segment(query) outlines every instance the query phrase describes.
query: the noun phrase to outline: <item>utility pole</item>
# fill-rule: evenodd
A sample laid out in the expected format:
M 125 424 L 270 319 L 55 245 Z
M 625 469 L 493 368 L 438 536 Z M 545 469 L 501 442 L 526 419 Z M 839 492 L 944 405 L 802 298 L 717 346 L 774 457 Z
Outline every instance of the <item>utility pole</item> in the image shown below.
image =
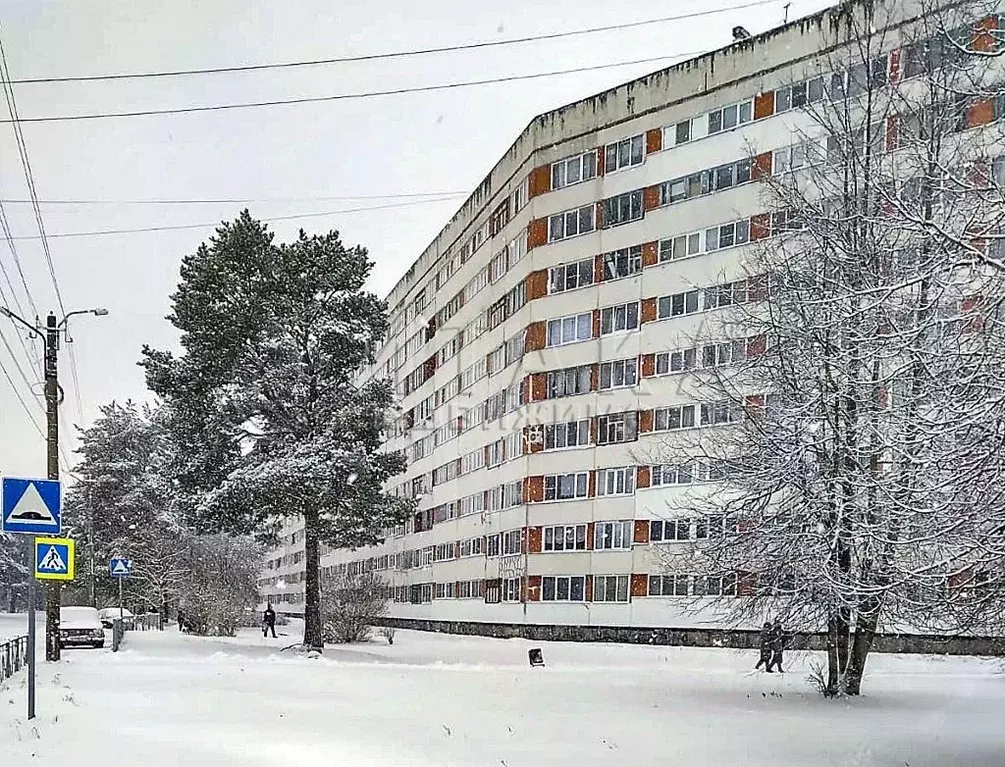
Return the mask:
M 67 324 L 70 317 L 81 314 L 108 315 L 107 309 L 100 308 L 68 312 L 60 322 L 52 312 L 47 315 L 45 328 L 41 328 L 27 321 L 4 306 L 0 306 L 0 313 L 17 322 L 42 340 L 44 344 L 43 367 L 46 410 L 47 477 L 53 480 L 59 480 L 58 415 L 58 407 L 61 399 L 58 378 L 57 364 L 60 332 L 70 341 Z M 46 661 L 60 661 L 59 628 L 61 586 L 59 582 L 49 581 L 46 591 Z M 29 627 L 34 625 L 34 580 L 29 577 Z M 33 690 L 29 689 L 29 707 L 33 709 Z M 34 657 L 29 657 L 30 663 L 34 664 Z M 29 648 L 32 656 L 34 648 Z
M 55 314 L 49 313 L 46 320 L 44 363 L 44 389 L 46 404 L 47 436 L 47 479 L 59 480 L 58 425 L 59 388 L 57 373 L 57 356 L 59 340 L 59 330 Z M 60 661 L 59 629 L 60 619 L 61 583 L 57 581 L 49 581 L 46 586 L 46 661 Z

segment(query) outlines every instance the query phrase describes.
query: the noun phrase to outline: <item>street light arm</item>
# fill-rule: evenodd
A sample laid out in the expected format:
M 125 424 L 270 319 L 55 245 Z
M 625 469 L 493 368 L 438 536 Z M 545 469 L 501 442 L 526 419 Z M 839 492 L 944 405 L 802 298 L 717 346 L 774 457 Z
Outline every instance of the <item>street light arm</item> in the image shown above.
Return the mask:
M 90 309 L 74 310 L 65 315 L 58 327 L 65 328 L 70 317 L 86 314 L 92 314 L 95 316 L 104 316 L 108 314 L 108 310 L 103 308 L 94 308 Z
M 22 318 L 13 312 L 8 308 L 4 306 L 0 306 L 0 313 L 19 323 L 32 333 L 45 340 L 45 334 L 38 328 Z

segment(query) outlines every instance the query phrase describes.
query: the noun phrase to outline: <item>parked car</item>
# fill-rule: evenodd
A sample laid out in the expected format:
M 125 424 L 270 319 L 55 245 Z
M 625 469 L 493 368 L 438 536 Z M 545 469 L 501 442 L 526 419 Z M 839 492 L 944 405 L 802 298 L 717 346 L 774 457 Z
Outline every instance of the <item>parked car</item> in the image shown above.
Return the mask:
M 65 606 L 60 609 L 59 643 L 61 648 L 73 645 L 89 645 L 95 648 L 103 647 L 105 637 L 97 608 L 81 606 Z
M 102 609 L 99 613 L 99 618 L 102 625 L 106 628 L 112 628 L 114 620 L 120 618 L 120 609 L 117 607 L 108 607 Z M 121 614 L 123 621 L 123 627 L 127 629 L 133 629 L 135 626 L 135 617 L 133 613 L 127 609 L 123 609 Z

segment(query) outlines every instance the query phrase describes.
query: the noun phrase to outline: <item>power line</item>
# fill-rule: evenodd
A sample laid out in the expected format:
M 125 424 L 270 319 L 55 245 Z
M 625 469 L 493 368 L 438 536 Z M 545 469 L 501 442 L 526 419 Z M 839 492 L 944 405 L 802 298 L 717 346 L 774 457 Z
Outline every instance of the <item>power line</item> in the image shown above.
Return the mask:
M 113 229 L 75 232 L 53 233 L 47 235 L 49 239 L 113 235 L 183 230 L 198 229 L 219 226 L 221 221 L 177 225 L 169 225 L 123 229 Z M 406 207 L 429 203 L 444 202 L 449 202 L 450 198 L 396 203 L 380 206 L 373 206 L 270 217 L 259 219 L 264 222 L 270 222 L 294 220 L 329 216 Z M 15 240 L 32 239 L 39 239 L 34 235 L 13 237 Z
M 254 198 L 149 198 L 115 199 L 82 198 L 70 199 L 41 199 L 37 202 L 41 205 L 146 205 L 238 204 L 319 201 L 351 201 L 422 198 L 433 197 L 452 197 L 467 196 L 471 191 L 459 190 L 448 191 L 364 195 L 288 197 Z M 32 200 L 20 198 L 0 198 L 0 204 L 31 204 Z
M 757 0 L 736 5 L 645 20 L 501 40 L 480 41 L 472 43 L 354 56 L 272 63 L 205 68 L 59 77 L 13 79 L 13 84 L 30 84 L 108 81 L 151 78 L 165 78 L 213 74 L 236 73 L 277 69 L 284 69 L 391 59 L 482 49 L 544 41 L 616 31 L 696 18 L 773 4 L 781 0 Z
M 45 123 L 82 121 L 196 113 L 341 101 L 361 100 L 379 97 L 457 89 L 492 84 L 538 79 L 684 58 L 699 55 L 705 51 L 694 51 L 684 53 L 543 72 L 440 84 L 396 88 L 358 93 L 305 97 L 267 101 L 220 104 L 203 106 L 65 115 L 19 118 L 20 123 Z M 0 124 L 10 123 L 10 120 L 0 120 Z
M 38 317 L 37 307 L 28 287 L 17 250 L 2 203 L 0 203 L 0 225 L 15 263 L 28 302 L 32 310 L 32 316 Z M 0 258 L 0 271 L 10 291 L 10 298 L 20 314 L 24 316 L 25 312 L 3 260 Z M 18 332 L 17 337 L 29 363 L 38 365 L 42 362 L 36 355 L 32 355 L 29 351 L 23 334 Z M 8 298 L 4 297 L 5 304 Z
M 28 407 L 14 383 L 6 367 L 0 361 L 0 368 L 11 387 L 12 391 L 24 410 L 28 416 L 29 420 L 44 440 L 46 436 L 36 421 L 31 411 Z
M 20 123 L 13 87 L 10 82 L 10 77 L 3 43 L 0 37 L 0 74 L 18 149 L 35 216 L 44 253 L 55 293 L 60 310 L 65 317 L 66 312 L 46 235 L 27 149 Z

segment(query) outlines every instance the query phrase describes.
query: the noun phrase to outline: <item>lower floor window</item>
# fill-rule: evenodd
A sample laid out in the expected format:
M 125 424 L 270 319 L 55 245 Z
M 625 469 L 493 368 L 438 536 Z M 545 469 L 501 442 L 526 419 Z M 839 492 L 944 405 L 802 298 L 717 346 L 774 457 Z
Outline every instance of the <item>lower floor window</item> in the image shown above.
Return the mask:
M 507 578 L 502 580 L 502 602 L 516 602 L 520 601 L 520 578 Z
M 629 594 L 628 591 L 628 575 L 617 575 L 615 576 L 594 576 L 594 582 L 593 601 L 600 602 L 627 602 Z
M 542 601 L 585 601 L 585 576 L 544 576 L 542 580 Z

